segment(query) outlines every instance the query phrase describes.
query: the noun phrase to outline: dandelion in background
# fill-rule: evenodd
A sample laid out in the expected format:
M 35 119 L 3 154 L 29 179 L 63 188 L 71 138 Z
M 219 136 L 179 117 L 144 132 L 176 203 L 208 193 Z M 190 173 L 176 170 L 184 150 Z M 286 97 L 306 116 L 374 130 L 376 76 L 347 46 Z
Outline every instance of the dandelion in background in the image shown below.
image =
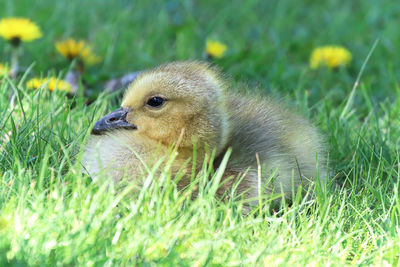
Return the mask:
M 46 78 L 33 78 L 28 81 L 27 80 L 26 86 L 30 89 L 46 88 L 50 91 L 58 90 L 63 91 L 67 91 L 65 92 L 72 93 L 73 91 L 72 86 L 67 82 L 63 80 L 59 79 L 55 77 L 48 77 Z
M 310 58 L 310 68 L 314 69 L 325 66 L 331 69 L 336 68 L 340 66 L 347 66 L 351 62 L 352 56 L 350 52 L 346 48 L 339 46 L 323 46 L 315 49 L 313 51 Z
M 32 41 L 41 37 L 42 35 L 40 28 L 34 23 L 31 20 L 23 18 L 4 18 L 0 20 L 0 36 L 7 40 L 11 42 L 12 45 L 17 46 L 19 45 L 21 41 L 27 42 Z
M 74 39 L 70 38 L 63 41 L 57 42 L 55 44 L 56 49 L 63 57 L 73 63 L 76 59 L 76 64 L 77 70 L 74 70 L 74 68 L 71 68 L 66 75 L 65 80 L 71 84 L 74 93 L 77 91 L 80 77 L 85 69 L 85 64 L 90 65 L 96 64 L 101 61 L 101 58 L 93 53 L 91 47 L 85 41 L 81 40 L 78 41 Z
M 208 40 L 206 42 L 206 57 L 207 59 L 214 58 L 222 58 L 224 55 L 227 49 L 227 46 L 221 42 Z
M 82 40 L 78 41 L 71 38 L 61 41 L 56 43 L 55 46 L 57 50 L 62 56 L 70 61 L 77 59 L 81 61 L 81 64 L 85 63 L 91 65 L 101 62 L 101 58 L 93 53 L 91 46 L 86 43 L 86 42 Z
M 17 74 L 19 66 L 18 65 L 18 49 L 22 41 L 23 42 L 29 42 L 39 38 L 43 35 L 40 29 L 35 23 L 28 19 L 24 18 L 10 17 L 12 18 L 4 18 L 0 20 L 0 36 L 7 40 L 12 46 L 11 64 L 10 77 L 15 78 Z

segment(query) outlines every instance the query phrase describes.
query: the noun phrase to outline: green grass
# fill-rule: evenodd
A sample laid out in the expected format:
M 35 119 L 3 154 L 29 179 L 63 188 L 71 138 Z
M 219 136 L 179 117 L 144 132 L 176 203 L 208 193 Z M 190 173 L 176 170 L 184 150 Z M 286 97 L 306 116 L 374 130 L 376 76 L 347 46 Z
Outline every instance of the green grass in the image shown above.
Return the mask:
M 140 265 L 193 266 L 280 265 L 317 266 L 398 264 L 400 249 L 400 196 L 399 192 L 400 164 L 400 98 L 399 79 L 400 57 L 399 2 L 386 0 L 342 1 L 338 0 L 293 2 L 288 0 L 260 1 L 111 1 L 78 1 L 22 0 L 0 2 L 0 17 L 16 15 L 31 18 L 42 27 L 44 38 L 24 45 L 20 64 L 27 67 L 34 63 L 26 78 L 49 73 L 65 73 L 68 67 L 52 46 L 54 41 L 70 36 L 90 40 L 103 61 L 86 72 L 84 78 L 92 93 L 101 92 L 103 81 L 127 72 L 151 67 L 167 61 L 202 58 L 206 37 L 219 39 L 230 46 L 227 55 L 216 62 L 227 74 L 239 90 L 267 94 L 281 99 L 316 124 L 325 136 L 329 149 L 333 183 L 325 192 L 318 192 L 314 201 L 298 201 L 276 213 L 265 211 L 249 216 L 241 216 L 242 201 L 220 201 L 213 196 L 217 174 L 207 174 L 207 165 L 185 192 L 178 192 L 166 168 L 160 178 L 148 175 L 148 186 L 133 194 L 131 186 L 116 195 L 114 186 L 107 181 L 93 182 L 81 172 L 80 156 L 91 125 L 102 115 L 116 107 L 118 96 L 100 96 L 93 104 L 86 105 L 87 99 L 81 96 L 70 98 L 59 92 L 32 91 L 25 89 L 23 77 L 13 81 L 2 79 L 0 86 L 0 266 L 125 266 Z M 312 70 L 308 69 L 308 59 L 312 48 L 326 44 L 345 45 L 353 54 L 351 67 L 330 71 L 326 69 Z M 370 57 L 347 111 L 342 115 L 359 71 L 376 39 L 380 41 Z M 9 61 L 9 45 L 0 40 L 0 62 Z M 190 196 L 194 186 L 200 189 L 199 197 L 192 201 Z M 13 101 L 8 98 L 14 92 Z

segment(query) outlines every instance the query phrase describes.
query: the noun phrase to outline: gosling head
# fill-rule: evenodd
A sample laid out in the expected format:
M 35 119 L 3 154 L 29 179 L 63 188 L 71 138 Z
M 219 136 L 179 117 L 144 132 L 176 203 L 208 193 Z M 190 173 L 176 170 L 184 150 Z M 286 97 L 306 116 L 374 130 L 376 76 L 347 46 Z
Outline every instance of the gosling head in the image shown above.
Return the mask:
M 217 153 L 221 152 L 225 147 L 229 134 L 228 114 L 226 106 L 224 86 L 217 72 L 207 64 L 196 62 L 177 62 L 167 64 L 141 74 L 127 89 L 120 108 L 107 115 L 96 123 L 92 131 L 93 135 L 101 135 L 123 130 L 133 138 L 143 140 L 147 143 L 160 143 L 167 146 L 174 144 L 180 138 L 180 148 L 192 148 L 195 141 L 198 147 L 205 145 L 212 149 L 216 149 Z

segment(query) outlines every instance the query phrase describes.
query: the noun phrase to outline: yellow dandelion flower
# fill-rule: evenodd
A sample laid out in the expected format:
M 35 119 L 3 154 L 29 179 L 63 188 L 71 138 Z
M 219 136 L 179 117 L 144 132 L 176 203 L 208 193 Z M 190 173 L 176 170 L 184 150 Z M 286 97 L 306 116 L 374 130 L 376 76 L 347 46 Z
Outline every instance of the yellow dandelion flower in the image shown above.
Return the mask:
M 227 46 L 221 42 L 208 40 L 206 42 L 206 54 L 212 57 L 218 58 L 222 58 L 227 49 Z
M 71 38 L 68 39 L 60 42 L 56 42 L 55 46 L 58 52 L 65 58 L 69 60 L 72 60 L 79 57 L 80 58 L 85 62 L 88 64 L 93 64 L 97 63 L 101 60 L 99 56 L 95 55 L 92 51 L 92 48 L 84 41 L 83 40 L 77 41 Z
M 323 46 L 315 49 L 312 53 L 310 59 L 310 67 L 313 69 L 323 66 L 330 68 L 335 68 L 341 66 L 345 66 L 349 64 L 352 58 L 351 53 L 346 48 L 338 46 Z
M 0 77 L 8 75 L 10 70 L 8 67 L 0 63 Z
M 37 89 L 42 87 L 46 88 L 51 91 L 58 90 L 65 91 L 70 93 L 74 90 L 72 90 L 72 86 L 67 82 L 63 80 L 61 80 L 55 77 L 50 77 L 46 78 L 33 78 L 29 80 L 26 84 L 26 86 L 30 89 Z
M 0 20 L 0 36 L 7 40 L 9 40 L 13 45 L 17 46 L 22 41 L 32 41 L 41 37 L 42 35 L 40 28 L 36 24 L 30 20 L 25 18 L 20 18 L 12 17 L 10 18 L 4 18 Z
M 64 57 L 70 60 L 74 59 L 74 58 L 78 57 L 85 45 L 85 41 L 74 41 L 76 40 L 70 38 L 64 41 L 58 42 L 54 45 L 59 53 Z

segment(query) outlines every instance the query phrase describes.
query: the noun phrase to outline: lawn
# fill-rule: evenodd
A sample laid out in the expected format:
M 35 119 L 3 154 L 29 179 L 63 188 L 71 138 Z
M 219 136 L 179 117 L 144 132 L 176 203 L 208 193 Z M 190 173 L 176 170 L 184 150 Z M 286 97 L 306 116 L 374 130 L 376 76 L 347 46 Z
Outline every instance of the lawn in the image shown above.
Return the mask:
M 398 265 L 400 249 L 400 86 L 400 2 L 395 0 L 259 1 L 172 1 L 84 0 L 78 1 L 26 0 L 0 1 L 0 18 L 15 16 L 29 18 L 41 28 L 43 36 L 35 41 L 23 43 L 19 53 L 21 72 L 16 79 L 0 78 L 0 266 L 279 266 Z M 121 95 L 102 93 L 105 81 L 129 72 L 141 70 L 174 60 L 203 59 L 206 39 L 218 40 L 229 47 L 222 58 L 213 60 L 226 74 L 233 87 L 229 89 L 268 95 L 278 99 L 312 121 L 324 136 L 329 152 L 330 184 L 310 201 L 299 200 L 278 210 L 256 207 L 252 215 L 242 216 L 243 201 L 221 201 L 214 197 L 218 173 L 208 172 L 208 163 L 187 190 L 178 191 L 166 168 L 160 177 L 149 175 L 145 186 L 139 193 L 130 186 L 121 191 L 108 180 L 94 182 L 82 172 L 81 161 L 83 148 L 95 121 L 118 106 Z M 26 80 L 49 75 L 63 77 L 71 65 L 55 50 L 54 43 L 70 37 L 87 41 L 101 58 L 100 63 L 86 67 L 78 94 L 70 97 L 63 91 L 33 90 L 27 88 Z M 347 67 L 310 69 L 309 59 L 313 49 L 325 45 L 341 45 L 352 53 L 352 62 Z M 0 64 L 10 62 L 11 45 L 0 39 Z M 199 187 L 199 196 L 192 201 L 191 189 Z

